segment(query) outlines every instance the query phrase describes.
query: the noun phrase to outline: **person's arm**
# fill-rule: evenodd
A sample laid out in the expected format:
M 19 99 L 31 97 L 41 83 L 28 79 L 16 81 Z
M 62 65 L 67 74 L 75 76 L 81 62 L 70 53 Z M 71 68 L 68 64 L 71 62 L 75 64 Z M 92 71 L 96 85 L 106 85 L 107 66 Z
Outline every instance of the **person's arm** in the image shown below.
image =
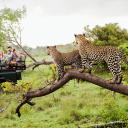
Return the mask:
M 26 55 L 26 53 L 22 52 L 19 53 L 22 54 Z
M 7 57 L 9 58 L 13 56 L 13 52 L 11 52 L 11 55 L 6 54 Z
M 8 54 L 4 54 L 5 57 L 9 57 L 9 55 Z
M 16 51 L 16 56 L 19 57 L 19 53 L 18 55 Z

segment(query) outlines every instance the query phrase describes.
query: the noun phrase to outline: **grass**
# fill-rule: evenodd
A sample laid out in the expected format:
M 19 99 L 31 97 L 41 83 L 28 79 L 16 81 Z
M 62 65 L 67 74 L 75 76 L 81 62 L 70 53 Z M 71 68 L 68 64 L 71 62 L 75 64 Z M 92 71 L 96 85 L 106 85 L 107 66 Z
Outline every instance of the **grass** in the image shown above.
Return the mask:
M 97 123 L 102 123 L 114 121 L 118 120 L 121 121 L 126 121 L 127 123 L 128 117 L 128 97 L 121 94 L 116 93 L 115 99 L 112 92 L 108 90 L 102 88 L 96 85 L 86 82 L 77 83 L 76 80 L 71 80 L 71 81 L 61 88 L 53 93 L 43 97 L 34 98 L 33 101 L 37 104 L 34 106 L 25 105 L 21 108 L 21 112 L 22 116 L 20 118 L 15 114 L 15 110 L 20 101 L 15 99 L 19 94 L 17 93 L 8 93 L 5 95 L 0 95 L 0 108 L 5 108 L 6 110 L 1 113 L 0 114 L 0 128 L 11 127 L 24 128 L 28 127 L 47 128 L 75 128 L 79 126 L 81 128 L 89 127 L 90 126 Z M 23 80 L 29 80 L 33 78 L 35 82 L 34 81 L 34 85 L 33 90 L 44 86 L 43 80 L 51 75 L 51 71 L 49 70 L 48 66 L 43 66 L 43 65 L 38 68 L 37 68 L 33 71 L 29 69 L 23 72 L 22 75 Z M 105 79 L 109 79 L 112 75 L 109 73 L 104 73 L 104 76 L 101 72 L 101 74 L 94 74 Z M 29 59 L 27 60 L 28 62 L 26 63 L 29 63 Z M 50 58 L 47 59 L 50 60 Z

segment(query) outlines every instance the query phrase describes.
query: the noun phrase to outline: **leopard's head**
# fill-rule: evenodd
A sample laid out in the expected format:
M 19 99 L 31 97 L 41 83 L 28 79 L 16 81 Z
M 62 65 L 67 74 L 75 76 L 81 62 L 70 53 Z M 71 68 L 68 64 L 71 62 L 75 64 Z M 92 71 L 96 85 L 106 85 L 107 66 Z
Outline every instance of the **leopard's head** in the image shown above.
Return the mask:
M 51 55 L 51 53 L 55 51 L 56 47 L 57 46 L 47 46 L 47 55 Z
M 76 45 L 80 42 L 78 41 L 81 41 L 82 38 L 85 37 L 85 34 L 77 34 L 79 35 L 74 34 L 75 38 L 75 42 L 74 45 Z

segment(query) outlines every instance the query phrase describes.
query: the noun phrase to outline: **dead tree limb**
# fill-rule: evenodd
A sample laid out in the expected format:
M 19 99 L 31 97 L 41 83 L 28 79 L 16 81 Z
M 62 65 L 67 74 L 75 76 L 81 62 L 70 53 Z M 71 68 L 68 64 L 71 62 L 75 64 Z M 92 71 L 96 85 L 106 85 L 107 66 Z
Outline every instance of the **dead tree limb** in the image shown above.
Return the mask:
M 123 85 L 124 84 L 110 84 L 108 80 L 105 80 L 99 77 L 92 75 L 88 73 L 81 73 L 78 71 L 74 69 L 66 69 L 66 73 L 63 78 L 54 84 L 47 88 L 41 88 L 34 91 L 27 92 L 23 97 L 23 101 L 20 103 L 16 109 L 16 113 L 18 113 L 19 118 L 20 116 L 21 115 L 19 110 L 25 103 L 29 103 L 29 105 L 34 105 L 34 103 L 32 103 L 31 104 L 30 99 L 43 96 L 47 95 L 55 91 L 60 88 L 64 85 L 69 81 L 74 78 L 83 79 L 81 80 L 87 81 L 100 86 L 102 87 L 110 90 L 116 92 L 126 95 L 128 95 L 128 87 Z
M 16 43 L 22 50 L 22 51 L 26 53 L 26 55 L 28 55 L 36 64 L 37 60 L 32 56 L 22 47 L 21 42 L 21 33 L 22 29 L 21 31 L 19 24 L 18 27 L 19 25 L 19 30 L 20 38 L 18 34 L 16 34 L 12 26 L 10 25 L 9 24 L 10 33 L 9 33 L 5 30 L 6 35 L 7 33 L 7 41 L 12 44 L 15 45 L 14 43 Z M 20 42 L 17 40 L 20 39 Z
M 38 62 L 32 63 L 26 66 L 28 67 L 25 68 L 29 68 L 33 66 L 34 66 L 33 69 L 34 69 L 40 65 L 44 64 L 42 65 L 48 65 L 53 63 L 53 61 L 41 61 L 43 62 Z
M 16 38 L 14 39 L 16 40 L 14 40 L 17 44 L 22 50 L 23 51 L 27 54 L 25 55 L 27 55 L 35 62 L 33 63 L 32 63 L 25 67 L 28 68 L 29 68 L 33 66 L 32 70 L 33 68 L 33 70 L 37 67 L 41 65 L 48 65 L 54 62 L 50 61 L 45 61 L 39 62 L 31 55 L 21 46 L 23 45 L 20 45 L 20 44 Z M 11 39 L 10 41 L 12 41 Z M 12 42 L 12 44 L 13 44 L 13 43 Z
M 116 125 L 121 127 L 125 127 L 127 124 L 125 122 L 121 121 L 114 121 L 112 122 L 99 124 L 96 124 L 92 126 L 89 127 L 92 128 L 104 128 L 111 127 Z
M 17 45 L 30 57 L 34 62 L 37 62 L 37 60 L 28 53 L 22 46 L 18 41 L 18 40 L 14 34 L 13 36 L 14 31 L 11 25 L 10 27 L 14 40 L 14 42 L 18 44 Z M 21 41 L 21 36 L 20 39 Z

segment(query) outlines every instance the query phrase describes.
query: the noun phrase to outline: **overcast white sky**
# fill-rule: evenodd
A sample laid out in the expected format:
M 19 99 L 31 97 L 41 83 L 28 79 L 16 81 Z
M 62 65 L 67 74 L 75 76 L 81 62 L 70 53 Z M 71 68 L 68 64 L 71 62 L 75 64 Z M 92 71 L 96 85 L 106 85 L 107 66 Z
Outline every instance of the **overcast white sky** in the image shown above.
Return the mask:
M 27 16 L 23 22 L 22 27 L 23 25 L 24 29 L 22 33 L 22 43 L 23 45 L 27 45 L 32 47 L 41 46 L 55 45 L 60 44 L 65 44 L 70 43 L 74 41 L 74 33 L 78 34 L 79 33 L 83 33 L 84 31 L 84 27 L 89 24 L 91 29 L 97 25 L 103 26 L 107 23 L 113 23 L 118 22 L 121 27 L 121 28 L 125 28 L 128 29 L 128 0 L 0 0 L 0 9 L 7 7 L 14 9 L 20 8 L 24 5 L 26 6 L 27 10 Z

